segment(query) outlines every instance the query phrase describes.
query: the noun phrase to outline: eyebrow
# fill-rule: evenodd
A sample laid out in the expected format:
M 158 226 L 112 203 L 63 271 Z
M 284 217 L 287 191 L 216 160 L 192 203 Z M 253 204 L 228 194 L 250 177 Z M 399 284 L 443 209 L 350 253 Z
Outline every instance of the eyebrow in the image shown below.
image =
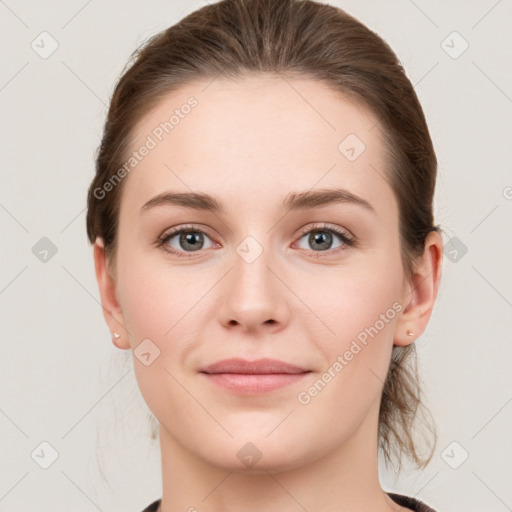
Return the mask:
M 283 201 L 283 207 L 286 212 L 308 209 L 343 203 L 356 205 L 375 213 L 375 210 L 369 202 L 345 189 L 335 188 L 337 189 L 317 189 L 312 191 L 296 192 L 289 193 Z M 226 210 L 220 201 L 214 197 L 205 193 L 195 192 L 181 192 L 167 191 L 154 197 L 144 204 L 140 210 L 141 214 L 146 211 L 155 207 L 165 205 L 170 205 L 181 206 L 192 209 L 208 211 L 215 213 L 222 213 Z

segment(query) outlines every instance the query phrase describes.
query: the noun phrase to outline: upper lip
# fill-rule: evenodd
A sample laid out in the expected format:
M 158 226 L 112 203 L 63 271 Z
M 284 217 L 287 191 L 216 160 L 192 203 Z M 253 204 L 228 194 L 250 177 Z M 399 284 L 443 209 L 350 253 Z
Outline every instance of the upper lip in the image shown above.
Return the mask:
M 280 360 L 266 358 L 250 361 L 238 358 L 231 358 L 218 361 L 201 369 L 201 372 L 210 374 L 225 373 L 250 374 L 295 374 L 308 372 L 309 370 L 303 368 Z

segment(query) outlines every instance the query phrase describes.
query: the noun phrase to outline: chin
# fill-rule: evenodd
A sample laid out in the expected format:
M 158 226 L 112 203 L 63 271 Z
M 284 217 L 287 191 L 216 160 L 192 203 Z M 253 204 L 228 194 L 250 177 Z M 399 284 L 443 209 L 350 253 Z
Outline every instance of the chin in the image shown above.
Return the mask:
M 200 450 L 198 454 L 210 464 L 225 471 L 230 471 L 240 474 L 254 475 L 272 473 L 278 473 L 295 469 L 302 466 L 315 458 L 312 453 L 310 458 L 303 448 L 300 452 L 296 448 L 305 444 L 288 437 L 288 442 L 278 436 L 273 440 L 265 439 L 265 435 L 255 435 L 239 436 L 224 443 L 216 444 L 215 452 L 210 451 L 211 444 L 203 448 L 207 451 Z
M 287 454 L 280 453 L 270 454 L 267 452 L 266 456 L 264 455 L 256 463 L 246 463 L 235 458 L 226 459 L 223 455 L 218 458 L 211 458 L 211 454 L 209 454 L 208 463 L 222 470 L 236 473 L 242 475 L 265 475 L 269 473 L 275 474 L 295 469 L 302 466 L 303 462 L 298 459 L 291 460 Z

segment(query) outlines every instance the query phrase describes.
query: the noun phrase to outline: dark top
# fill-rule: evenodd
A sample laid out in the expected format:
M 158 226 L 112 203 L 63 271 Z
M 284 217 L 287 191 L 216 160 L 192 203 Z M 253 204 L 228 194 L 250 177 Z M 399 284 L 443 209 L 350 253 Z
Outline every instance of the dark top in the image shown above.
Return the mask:
M 388 496 L 399 505 L 406 507 L 416 512 L 437 512 L 430 507 L 426 504 L 412 497 L 407 496 L 388 492 Z M 155 501 L 145 509 L 141 512 L 157 512 L 158 508 L 160 504 L 161 500 L 160 499 Z

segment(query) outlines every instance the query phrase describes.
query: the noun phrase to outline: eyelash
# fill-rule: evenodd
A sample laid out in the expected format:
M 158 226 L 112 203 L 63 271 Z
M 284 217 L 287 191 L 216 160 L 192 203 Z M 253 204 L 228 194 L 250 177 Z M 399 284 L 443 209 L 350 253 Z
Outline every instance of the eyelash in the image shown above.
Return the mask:
M 325 225 L 319 225 L 302 232 L 299 236 L 299 240 L 309 233 L 314 232 L 326 232 L 337 235 L 343 243 L 344 245 L 340 247 L 323 251 L 307 251 L 310 253 L 316 258 L 324 257 L 321 253 L 326 253 L 331 255 L 340 251 L 346 250 L 346 247 L 351 247 L 356 246 L 356 239 L 353 237 L 348 235 L 346 231 L 331 226 Z M 189 259 L 194 257 L 194 253 L 199 251 L 180 251 L 170 250 L 164 247 L 165 244 L 177 234 L 186 231 L 190 231 L 203 234 L 211 238 L 205 231 L 193 225 L 185 225 L 174 228 L 170 231 L 166 232 L 163 236 L 159 237 L 157 241 L 157 246 L 162 248 L 166 252 L 180 257 L 189 258 Z

